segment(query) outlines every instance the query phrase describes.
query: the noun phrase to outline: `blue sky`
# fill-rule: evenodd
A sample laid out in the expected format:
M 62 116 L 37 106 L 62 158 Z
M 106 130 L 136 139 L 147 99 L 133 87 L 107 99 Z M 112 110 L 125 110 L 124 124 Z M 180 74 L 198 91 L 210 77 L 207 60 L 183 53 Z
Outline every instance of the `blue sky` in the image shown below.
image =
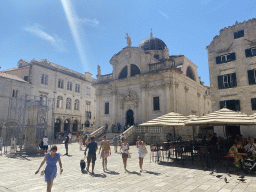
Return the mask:
M 129 32 L 132 42 L 132 46 L 137 46 L 144 39 L 149 37 L 151 28 L 152 28 L 153 36 L 162 39 L 166 44 L 169 50 L 170 55 L 174 55 L 183 54 L 194 63 L 198 66 L 198 73 L 202 81 L 209 85 L 208 59 L 206 48 L 222 28 L 234 25 L 236 21 L 241 22 L 255 17 L 256 11 L 256 1 L 252 0 L 246 0 L 242 1 L 234 0 L 133 0 L 126 1 L 122 0 L 15 0 L 10 1 L 4 0 L 0 2 L 1 11 L 0 14 L 1 33 L 0 38 L 0 60 L 1 71 L 16 66 L 20 59 L 31 61 L 33 58 L 37 60 L 44 59 L 82 73 L 89 71 L 95 78 L 97 71 L 97 65 L 101 66 L 102 74 L 107 74 L 112 72 L 112 66 L 108 63 L 112 56 L 126 46 L 125 34 Z

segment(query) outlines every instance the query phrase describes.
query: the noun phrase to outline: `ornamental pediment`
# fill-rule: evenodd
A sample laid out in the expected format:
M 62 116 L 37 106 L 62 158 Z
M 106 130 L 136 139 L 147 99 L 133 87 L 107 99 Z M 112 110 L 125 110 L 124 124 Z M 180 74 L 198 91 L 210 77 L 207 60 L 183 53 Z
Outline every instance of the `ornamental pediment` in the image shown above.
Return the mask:
M 123 102 L 126 101 L 134 101 L 139 100 L 137 93 L 135 91 L 128 89 L 123 93 L 119 93 L 119 100 Z

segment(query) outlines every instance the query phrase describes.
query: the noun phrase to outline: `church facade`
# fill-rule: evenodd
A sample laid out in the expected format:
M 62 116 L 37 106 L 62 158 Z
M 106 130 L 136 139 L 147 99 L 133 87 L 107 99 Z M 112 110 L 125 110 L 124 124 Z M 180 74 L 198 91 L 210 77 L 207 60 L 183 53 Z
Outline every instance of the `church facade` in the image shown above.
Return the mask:
M 96 100 L 96 126 L 116 124 L 127 125 L 139 124 L 173 111 L 185 115 L 189 115 L 193 114 L 199 116 L 211 112 L 211 101 L 207 86 L 204 86 L 197 74 L 197 66 L 183 55 L 169 55 L 169 51 L 166 45 L 161 39 L 153 37 L 152 32 L 149 38 L 144 40 L 136 47 L 132 47 L 130 36 L 126 36 L 128 46 L 124 48 L 110 59 L 113 70 L 111 74 L 102 75 L 99 65 L 98 68 L 97 82 L 92 84 L 95 88 Z

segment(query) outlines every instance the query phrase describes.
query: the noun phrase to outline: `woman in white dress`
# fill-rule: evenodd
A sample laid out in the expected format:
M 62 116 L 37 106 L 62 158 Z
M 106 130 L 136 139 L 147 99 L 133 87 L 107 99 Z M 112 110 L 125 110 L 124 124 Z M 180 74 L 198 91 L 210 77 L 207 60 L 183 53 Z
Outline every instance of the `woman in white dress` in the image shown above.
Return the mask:
M 125 172 L 127 171 L 126 167 L 127 163 L 128 153 L 129 148 L 129 144 L 128 144 L 126 139 L 124 139 L 122 145 L 121 143 L 122 157 L 124 166 Z
M 139 164 L 140 168 L 140 172 L 144 171 L 143 170 L 142 168 L 143 164 L 143 159 L 145 156 L 146 155 L 142 153 L 142 147 L 147 145 L 146 144 L 143 140 L 142 142 L 140 135 L 139 137 L 138 135 L 136 145 L 138 149 Z

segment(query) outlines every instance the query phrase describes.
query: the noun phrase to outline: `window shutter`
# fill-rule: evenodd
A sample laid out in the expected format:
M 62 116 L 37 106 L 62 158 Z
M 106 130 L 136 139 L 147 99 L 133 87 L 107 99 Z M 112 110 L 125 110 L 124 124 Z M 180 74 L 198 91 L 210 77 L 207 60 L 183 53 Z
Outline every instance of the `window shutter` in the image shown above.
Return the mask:
M 223 76 L 218 76 L 218 87 L 219 89 L 223 89 Z
M 240 100 L 234 100 L 235 107 L 235 111 L 240 111 Z
M 220 110 L 221 109 L 225 107 L 225 101 L 221 101 L 219 102 L 220 106 Z
M 236 73 L 232 73 L 232 85 L 233 83 L 232 87 L 236 87 L 237 86 Z
M 246 49 L 245 52 L 246 57 L 251 57 L 252 56 L 251 49 Z
M 216 57 L 216 64 L 221 64 L 221 56 L 217 56 L 219 57 Z
M 236 60 L 236 56 L 235 53 L 231 53 L 230 55 L 231 57 L 231 61 Z
M 248 70 L 248 77 L 249 85 L 251 85 L 255 84 L 254 75 L 254 70 Z

